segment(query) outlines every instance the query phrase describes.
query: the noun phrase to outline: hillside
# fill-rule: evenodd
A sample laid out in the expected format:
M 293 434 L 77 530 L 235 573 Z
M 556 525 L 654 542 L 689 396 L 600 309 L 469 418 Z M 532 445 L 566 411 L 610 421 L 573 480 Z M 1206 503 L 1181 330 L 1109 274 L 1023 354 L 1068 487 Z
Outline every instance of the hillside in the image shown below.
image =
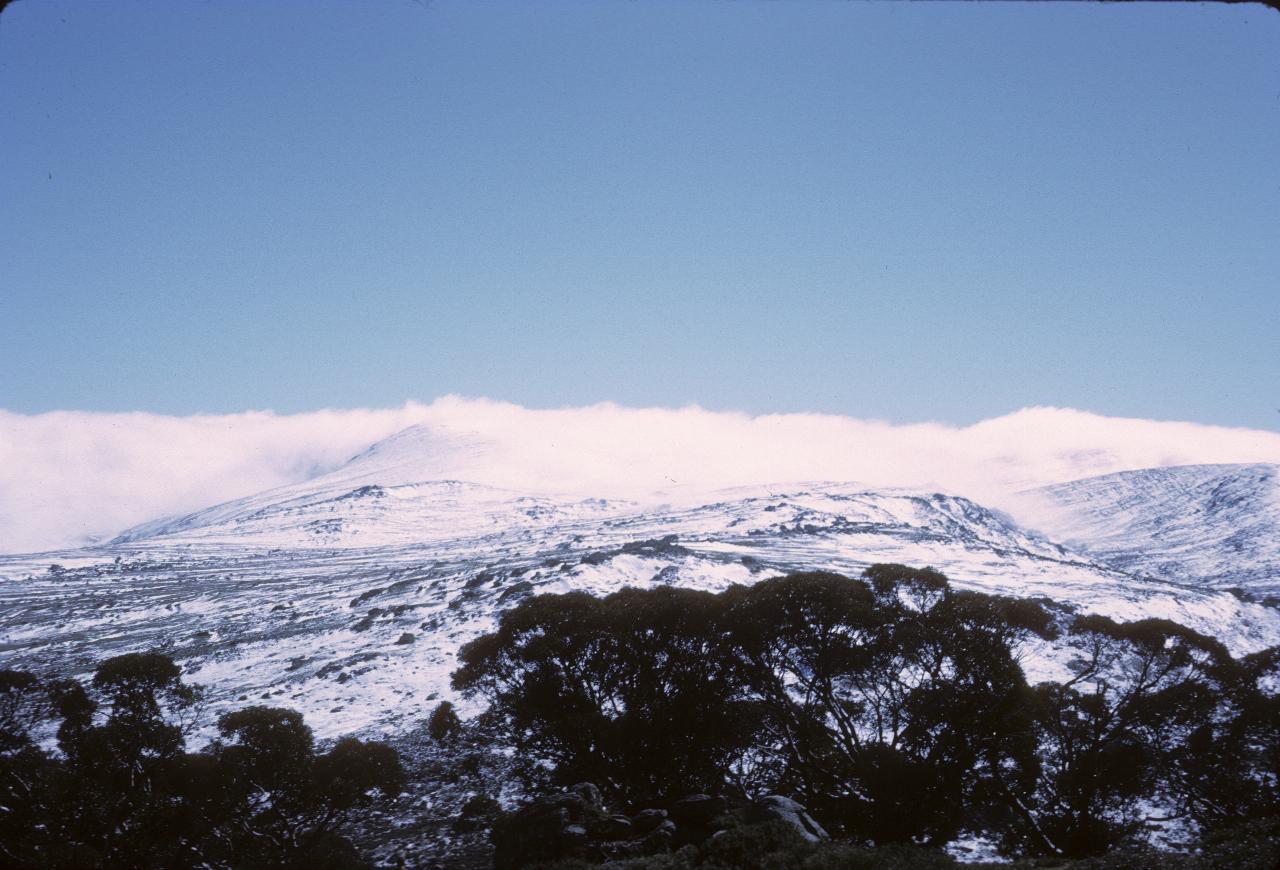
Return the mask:
M 1123 534 L 1069 545 L 1058 543 L 968 499 L 932 492 L 869 489 L 842 482 L 737 489 L 671 503 L 522 493 L 433 477 L 445 452 L 451 468 L 476 445 L 415 428 L 375 445 L 336 471 L 310 481 L 131 530 L 106 546 L 63 553 L 0 557 L 0 649 L 11 666 L 89 670 L 95 660 L 120 652 L 150 648 L 166 650 L 213 691 L 210 714 L 243 700 L 269 700 L 300 709 L 322 736 L 369 729 L 395 732 L 419 721 L 447 689 L 458 646 L 490 628 L 497 613 L 531 594 L 669 584 L 713 590 L 795 570 L 820 569 L 853 574 L 878 561 L 933 566 L 964 588 L 1051 599 L 1066 607 L 1127 620 L 1160 615 L 1221 638 L 1239 654 L 1280 642 L 1280 611 L 1243 600 L 1219 587 L 1274 581 L 1260 537 L 1247 576 L 1233 580 L 1228 564 L 1207 556 L 1192 564 L 1214 569 L 1208 582 L 1190 572 L 1148 571 L 1142 548 L 1170 542 L 1157 528 L 1200 530 L 1203 521 L 1141 520 L 1148 500 L 1166 513 L 1177 509 L 1138 485 L 1185 474 L 1177 469 L 1106 478 L 1108 489 L 1086 480 L 1052 492 L 1109 492 L 1127 507 L 1134 534 L 1126 552 Z M 1249 505 L 1227 508 L 1216 509 L 1221 531 Z M 1234 476 L 1246 493 L 1248 481 L 1273 480 L 1260 468 Z M 1030 670 L 1052 676 L 1055 656 L 1048 649 Z M 1224 491 L 1202 482 L 1195 493 Z

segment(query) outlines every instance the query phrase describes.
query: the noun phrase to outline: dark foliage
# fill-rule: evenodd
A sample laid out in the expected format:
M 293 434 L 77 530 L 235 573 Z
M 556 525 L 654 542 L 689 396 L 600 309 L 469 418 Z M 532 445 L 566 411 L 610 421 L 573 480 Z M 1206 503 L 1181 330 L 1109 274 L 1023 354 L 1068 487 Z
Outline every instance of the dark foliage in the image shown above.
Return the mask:
M 714 594 L 667 588 L 622 591 L 601 599 L 578 593 L 534 597 L 504 614 L 497 631 L 463 647 L 453 685 L 465 694 L 483 696 L 512 741 L 552 766 L 561 783 L 591 779 L 627 806 L 692 792 L 796 795 L 834 835 L 857 844 L 941 845 L 966 832 L 997 839 L 1011 855 L 1085 857 L 1140 846 L 1152 823 L 1173 820 L 1208 837 L 1245 821 L 1266 825 L 1280 816 L 1280 707 L 1272 688 L 1280 674 L 1280 654 L 1273 650 L 1236 662 L 1218 642 L 1163 619 L 1122 624 L 1097 615 L 1059 621 L 1036 602 L 955 590 L 941 573 L 898 565 L 876 565 L 860 581 L 825 573 L 796 574 Z M 1069 680 L 1031 687 L 1018 662 L 1027 642 L 1059 637 L 1076 654 Z
M 740 700 L 742 681 L 734 677 L 735 661 L 720 624 L 720 599 L 708 593 L 666 587 L 649 592 L 626 589 L 601 600 L 582 593 L 534 597 L 504 615 L 497 633 L 466 644 L 459 656 L 464 665 L 453 675 L 456 688 L 488 697 L 518 743 L 552 761 L 565 779 L 599 782 L 638 801 L 667 794 L 673 785 L 718 784 L 727 768 L 749 742 L 755 706 Z
M 317 755 L 310 730 L 295 711 L 253 706 L 219 719 L 220 739 L 200 753 L 185 752 L 187 722 L 200 698 L 199 690 L 182 682 L 179 666 L 161 654 L 129 654 L 101 662 L 88 686 L 71 680 L 40 682 L 32 674 L 0 671 L 0 865 L 8 867 L 346 867 L 364 866 L 339 829 L 350 811 L 379 797 L 397 793 L 403 784 L 399 760 L 386 744 L 346 739 Z M 56 734 L 57 753 L 40 748 L 41 736 Z
M 443 701 L 433 709 L 428 719 L 427 725 L 429 734 L 434 740 L 441 741 L 457 735 L 462 730 L 462 723 L 456 712 L 452 703 L 448 701 Z
M 728 616 L 737 650 L 748 663 L 748 690 L 760 700 L 766 714 L 756 745 L 762 753 L 759 776 L 769 788 L 793 791 L 840 833 L 875 842 L 946 842 L 957 834 L 972 809 L 988 804 L 999 780 L 1035 765 L 1034 742 L 1028 739 L 1027 687 L 1011 652 L 1012 643 L 1030 630 L 1049 631 L 1049 620 L 1035 604 L 1023 609 L 1004 599 L 952 591 L 942 574 L 888 565 L 868 571 L 869 586 L 834 575 L 796 574 L 728 593 Z
M 1223 697 L 1224 683 L 1232 679 L 1237 666 L 1219 643 L 1166 620 L 1146 620 L 1122 625 L 1100 615 L 1077 618 L 1071 628 L 1082 654 L 1074 677 L 1065 683 L 1038 686 L 1034 705 L 1042 766 L 1040 778 L 1024 797 L 1025 823 L 1018 832 L 1029 850 L 1079 856 L 1099 854 L 1133 839 L 1147 820 L 1141 803 L 1153 798 L 1175 806 L 1181 803 L 1187 817 L 1196 817 L 1195 797 L 1188 789 L 1188 765 L 1198 765 L 1193 752 L 1204 735 L 1231 716 Z M 1243 779 L 1230 788 L 1244 787 Z
M 794 574 L 715 594 L 675 588 L 531 597 L 504 614 L 496 630 L 463 648 L 454 687 L 490 702 L 489 713 L 464 724 L 446 701 L 423 723 L 412 775 L 446 807 L 428 820 L 406 795 L 395 814 L 396 831 L 412 812 L 422 835 L 474 844 L 505 827 L 512 791 L 594 781 L 625 817 L 599 810 L 551 826 L 561 839 L 580 822 L 589 837 L 626 825 L 644 842 L 638 819 L 666 807 L 674 823 L 658 855 L 616 861 L 633 868 L 940 867 L 952 864 L 936 847 L 965 834 L 985 835 L 1034 866 L 1219 868 L 1276 865 L 1280 851 L 1280 648 L 1236 660 L 1216 641 L 1163 619 L 1121 624 L 1105 617 L 1052 614 L 1038 603 L 958 590 L 936 571 L 877 564 L 858 580 L 827 573 Z M 347 738 L 319 747 L 299 712 L 254 706 L 221 716 L 216 740 L 196 753 L 186 747 L 202 695 L 163 654 L 132 654 L 103 661 L 87 682 L 0 669 L 0 867 L 366 867 L 349 836 L 371 855 L 377 806 L 406 786 L 400 759 L 390 745 Z M 715 830 L 678 812 L 696 792 L 700 806 L 753 806 L 794 795 L 837 842 L 810 842 L 778 825 L 757 820 Z M 1055 638 L 1068 674 L 1060 682 L 1029 686 L 1019 662 L 1031 644 Z M 1190 837 L 1179 854 L 1154 850 L 1147 841 L 1154 825 L 1169 822 Z

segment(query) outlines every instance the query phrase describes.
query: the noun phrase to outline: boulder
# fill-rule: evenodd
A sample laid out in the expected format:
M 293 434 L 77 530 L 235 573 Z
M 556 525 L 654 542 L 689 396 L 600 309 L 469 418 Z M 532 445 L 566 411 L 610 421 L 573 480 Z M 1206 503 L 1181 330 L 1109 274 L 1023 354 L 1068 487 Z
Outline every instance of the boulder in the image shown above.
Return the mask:
M 620 840 L 632 837 L 637 832 L 630 819 L 622 815 L 610 815 L 597 825 L 597 831 L 600 837 L 607 840 Z
M 520 581 L 505 589 L 498 598 L 499 603 L 503 603 L 516 598 L 527 595 L 534 590 L 534 585 L 528 581 Z
M 582 796 L 573 792 L 565 792 L 551 799 L 555 805 L 566 810 L 571 820 L 576 822 L 584 819 L 587 803 Z
M 792 799 L 779 795 L 770 795 L 761 799 L 757 804 L 759 814 L 766 818 L 778 819 L 793 827 L 801 837 L 811 842 L 831 839 L 828 834 L 807 812 L 805 807 Z
M 583 782 L 573 786 L 570 791 L 582 798 L 585 810 L 596 815 L 601 815 L 605 812 L 603 797 L 598 787 L 591 782 Z
M 671 817 L 682 824 L 705 825 L 711 822 L 726 811 L 728 804 L 725 798 L 717 796 L 713 797 L 703 794 L 695 794 L 683 798 L 672 804 L 670 812 Z
M 675 841 L 677 830 L 674 822 L 668 819 L 663 821 L 645 836 L 641 842 L 641 849 L 644 854 L 655 854 L 670 851 Z
M 600 790 L 594 784 L 585 782 L 574 786 L 569 790 L 536 798 L 515 812 L 500 819 L 493 825 L 494 867 L 498 870 L 513 870 L 528 864 L 574 856 L 587 859 L 599 857 L 598 838 L 601 825 L 609 820 Z M 631 822 L 625 817 L 615 817 L 611 830 L 624 831 L 620 836 L 631 836 Z
M 653 830 L 666 821 L 668 814 L 665 809 L 646 809 L 631 817 L 631 822 L 637 834 L 644 834 Z
M 494 857 L 494 870 L 514 870 L 526 864 L 557 859 L 566 855 L 571 847 L 571 838 L 566 836 L 565 830 L 571 822 L 568 809 L 558 805 L 555 799 L 540 799 L 529 804 L 494 825 L 492 839 L 495 848 Z

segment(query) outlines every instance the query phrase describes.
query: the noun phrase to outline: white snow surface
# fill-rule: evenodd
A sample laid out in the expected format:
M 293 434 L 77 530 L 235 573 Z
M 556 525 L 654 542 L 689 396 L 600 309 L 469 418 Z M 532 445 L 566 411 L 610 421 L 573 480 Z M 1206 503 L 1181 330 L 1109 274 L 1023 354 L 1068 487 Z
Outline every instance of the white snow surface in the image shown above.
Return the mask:
M 1280 464 L 1220 464 L 1157 468 L 1116 473 L 1046 487 L 1022 494 L 1015 513 L 1079 550 L 1127 572 L 1172 581 L 1243 590 L 1261 597 L 1280 595 Z
M 1184 521 L 1162 477 L 1113 475 L 1039 493 L 1027 501 L 1048 517 L 1047 503 L 1072 518 L 1071 545 L 1059 543 L 967 498 L 927 490 L 871 488 L 848 482 L 797 483 L 618 499 L 509 490 L 446 477 L 483 460 L 483 451 L 467 438 L 413 427 L 368 449 L 332 473 L 190 514 L 137 526 L 106 545 L 64 552 L 0 557 L 0 666 L 87 675 L 101 658 L 127 651 L 158 648 L 176 657 L 192 680 L 210 689 L 206 723 L 226 710 L 257 702 L 300 709 L 321 738 L 352 732 L 391 734 L 415 725 L 445 696 L 460 645 L 493 627 L 499 614 L 529 594 L 578 590 L 604 595 L 621 588 L 668 584 L 714 591 L 796 570 L 831 570 L 853 576 L 877 561 L 935 567 L 961 588 L 1041 598 L 1123 620 L 1162 616 L 1220 638 L 1238 655 L 1280 643 L 1280 612 L 1218 588 L 1232 585 L 1229 565 L 1197 554 L 1194 542 L 1179 550 L 1185 571 L 1153 571 L 1139 558 L 1117 557 L 1160 545 L 1173 552 L 1173 532 L 1198 533 L 1204 521 Z M 1222 528 L 1244 521 L 1274 483 L 1275 466 L 1244 466 L 1231 478 L 1246 500 L 1236 513 L 1219 511 Z M 1059 678 L 1064 649 L 1039 643 L 1022 651 L 1031 680 Z M 1185 471 L 1183 511 L 1222 490 L 1210 484 L 1221 472 Z M 1122 503 L 1129 539 L 1080 506 L 1103 513 Z M 1274 558 L 1258 550 L 1248 568 L 1274 583 Z

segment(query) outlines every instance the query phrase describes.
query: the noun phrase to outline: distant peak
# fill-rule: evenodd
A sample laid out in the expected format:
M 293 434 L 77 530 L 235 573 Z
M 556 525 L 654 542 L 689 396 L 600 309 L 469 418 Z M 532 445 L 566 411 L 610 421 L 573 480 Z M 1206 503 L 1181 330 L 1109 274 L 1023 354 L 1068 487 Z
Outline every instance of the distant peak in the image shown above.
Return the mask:
M 1163 481 L 1173 485 L 1194 485 L 1212 479 L 1250 474 L 1264 480 L 1277 477 L 1280 472 L 1280 465 L 1269 463 L 1221 463 L 1217 464 L 1194 464 L 1161 466 L 1124 470 L 1080 478 L 1025 490 L 1017 494 L 1028 496 L 1040 493 L 1053 493 L 1111 483 L 1140 481 L 1155 482 Z
M 477 432 L 462 432 L 428 424 L 414 424 L 374 443 L 344 464 L 340 470 L 359 468 L 370 465 L 394 465 L 424 462 L 435 464 L 476 456 L 486 451 L 491 445 Z

